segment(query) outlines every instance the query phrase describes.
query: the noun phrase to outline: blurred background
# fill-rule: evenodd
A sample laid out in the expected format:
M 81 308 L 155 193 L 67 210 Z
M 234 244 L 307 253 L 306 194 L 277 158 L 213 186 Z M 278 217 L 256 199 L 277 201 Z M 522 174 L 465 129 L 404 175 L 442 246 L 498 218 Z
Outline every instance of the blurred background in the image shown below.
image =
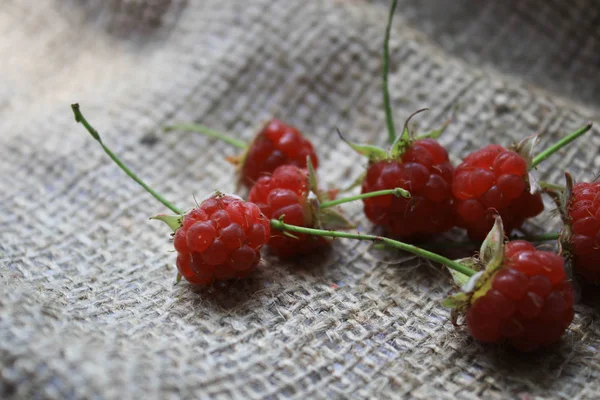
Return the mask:
M 600 108 L 600 5 L 597 0 L 550 1 L 526 0 L 488 1 L 470 0 L 446 1 L 442 0 L 399 0 L 400 13 L 408 25 L 426 35 L 448 53 L 471 64 L 514 76 L 548 91 L 552 91 L 596 108 Z M 385 6 L 387 1 L 377 1 L 380 5 Z

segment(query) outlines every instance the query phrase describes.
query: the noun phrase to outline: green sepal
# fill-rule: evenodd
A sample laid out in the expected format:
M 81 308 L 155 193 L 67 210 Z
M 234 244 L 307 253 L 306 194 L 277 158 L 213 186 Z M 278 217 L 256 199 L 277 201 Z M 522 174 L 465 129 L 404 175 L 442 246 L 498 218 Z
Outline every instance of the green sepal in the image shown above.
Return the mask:
M 400 158 L 402 154 L 411 144 L 415 139 L 411 134 L 409 130 L 408 125 L 411 119 L 416 115 L 422 112 L 429 110 L 428 108 L 424 108 L 416 111 L 408 117 L 404 124 L 403 130 L 401 135 L 396 139 L 392 145 L 390 150 L 390 154 L 391 158 L 396 159 Z
M 565 259 L 565 271 L 569 279 L 572 279 L 574 275 L 572 261 L 572 222 L 568 212 L 572 201 L 573 179 L 571 175 L 567 172 L 565 172 L 565 176 L 566 184 L 563 193 L 559 196 L 554 197 L 561 218 L 563 222 L 563 227 L 561 230 L 559 237 L 559 252 Z
M 562 206 L 564 210 L 563 214 L 568 217 L 568 211 L 570 207 L 572 199 L 573 193 L 573 188 L 574 182 L 572 177 L 569 172 L 565 172 L 565 179 L 566 183 L 565 188 L 563 195 Z
M 182 226 L 183 219 L 183 215 L 172 215 L 161 214 L 154 216 L 150 217 L 151 220 L 159 220 L 167 224 L 173 231 L 174 232 Z
M 462 287 L 468 283 L 471 277 L 453 269 L 448 268 L 454 281 L 458 286 L 458 287 Z M 470 257 L 457 260 L 456 261 L 463 265 L 464 265 L 474 270 L 479 270 L 480 266 L 478 262 L 474 259 Z
M 177 272 L 176 278 L 175 281 L 175 285 L 176 285 L 181 282 L 181 281 L 183 277 L 181 274 L 182 273 Z
M 460 310 L 465 308 L 469 304 L 470 296 L 466 293 L 460 292 L 449 297 L 441 301 L 441 306 L 452 309 L 456 309 Z
M 439 128 L 417 137 L 416 140 L 424 139 L 428 138 L 433 139 L 439 139 L 444 132 L 452 121 L 452 119 L 449 119 Z
M 287 231 L 284 230 L 280 232 L 284 235 L 298 240 L 299 238 L 291 233 Z M 285 224 L 284 217 L 285 219 L 285 215 L 283 213 L 278 219 L 278 221 L 284 224 Z
M 339 129 L 337 129 L 338 134 L 342 140 L 346 143 L 359 154 L 365 156 L 372 162 L 383 160 L 388 158 L 388 154 L 385 150 L 373 145 L 356 144 L 349 141 L 344 137 Z
M 527 164 L 527 169 L 530 170 L 532 169 L 533 161 L 535 154 L 535 145 L 539 142 L 540 134 L 535 134 L 529 136 L 522 140 L 514 146 L 514 150 L 522 157 L 524 158 Z
M 320 208 L 320 197 L 311 191 L 306 199 L 310 207 L 310 211 L 313 217 L 312 225 L 316 228 L 330 230 L 343 230 L 355 228 L 355 225 L 350 222 L 342 213 L 334 208 Z
M 456 115 L 459 108 L 458 104 L 453 107 L 453 110 L 452 114 L 449 119 L 448 119 L 443 123 L 441 127 L 428 133 L 421 135 L 417 137 L 417 140 L 422 139 L 428 138 L 435 139 L 437 140 L 444 132 L 447 128 L 454 120 Z
M 492 272 L 501 267 L 504 259 L 504 231 L 501 217 L 497 215 L 493 226 L 483 242 L 480 249 L 479 259 L 480 263 L 486 266 L 485 268 L 486 272 Z
M 455 271 L 451 270 L 452 277 L 457 284 L 461 285 L 462 291 L 442 301 L 442 306 L 453 309 L 452 319 L 454 324 L 458 315 L 467 310 L 468 306 L 474 301 L 485 294 L 491 287 L 492 278 L 497 271 L 502 267 L 504 259 L 504 232 L 501 217 L 497 216 L 493 227 L 482 244 L 479 255 L 479 259 L 469 258 L 457 260 L 460 263 L 478 271 L 475 275 L 468 277 Z M 485 265 L 485 269 L 481 270 L 481 265 Z
M 318 183 L 318 179 L 313 165 L 310 156 L 307 156 L 307 157 L 306 161 L 307 165 L 309 184 L 309 190 L 314 193 L 319 193 Z
M 286 236 L 287 236 L 294 239 L 299 240 L 299 238 L 295 235 L 292 234 L 292 233 L 285 231 L 281 232 Z

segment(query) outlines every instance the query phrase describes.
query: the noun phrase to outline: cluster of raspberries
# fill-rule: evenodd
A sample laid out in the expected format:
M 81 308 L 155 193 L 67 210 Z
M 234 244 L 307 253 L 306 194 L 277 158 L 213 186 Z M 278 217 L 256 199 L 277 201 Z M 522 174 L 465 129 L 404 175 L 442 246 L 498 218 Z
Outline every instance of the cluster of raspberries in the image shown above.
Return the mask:
M 217 193 L 205 199 L 195 208 L 176 217 L 162 217 L 173 229 L 179 276 L 196 285 L 210 285 L 216 281 L 246 278 L 260 264 L 262 247 L 267 246 L 278 257 L 291 257 L 309 254 L 327 246 L 328 224 L 341 228 L 342 215 L 326 209 L 326 202 L 336 194 L 319 191 L 315 170 L 318 166 L 318 158 L 313 145 L 296 129 L 278 120 L 271 120 L 258 134 L 240 159 L 238 180 L 250 189 L 247 201 L 237 196 Z M 531 190 L 529 171 L 532 162 L 522 155 L 518 147 L 508 149 L 498 145 L 489 145 L 466 156 L 455 169 L 450 162 L 447 151 L 432 137 L 404 136 L 387 151 L 370 146 L 352 145 L 354 149 L 370 157 L 362 183 L 362 199 L 366 217 L 394 237 L 406 241 L 423 240 L 456 227 L 465 229 L 472 240 L 488 242 L 494 230 L 501 230 L 500 236 L 509 235 L 529 218 L 540 214 L 544 208 L 540 192 Z M 446 305 L 465 315 L 467 326 L 472 336 L 482 342 L 510 342 L 517 349 L 528 351 L 554 343 L 560 338 L 573 319 L 574 291 L 566 273 L 565 259 L 562 255 L 538 250 L 529 242 L 515 241 L 507 243 L 498 265 L 474 257 L 466 264 L 472 268 L 471 288 L 453 297 Z M 570 179 L 559 203 L 565 226 L 562 243 L 574 270 L 593 283 L 600 283 L 600 183 L 570 183 Z M 304 230 L 293 234 L 273 228 L 272 219 Z M 116 157 L 102 143 L 96 131 L 91 132 L 111 156 Z M 404 197 L 395 194 L 400 188 L 411 195 Z M 480 256 L 488 251 L 482 247 Z M 380 190 L 383 194 L 369 195 Z
M 463 314 L 471 336 L 480 341 L 492 343 L 509 342 L 518 350 L 529 351 L 557 342 L 573 319 L 575 294 L 566 271 L 574 271 L 591 283 L 600 283 L 600 183 L 572 183 L 568 175 L 566 189 L 550 191 L 551 185 L 544 186 L 558 205 L 565 226 L 560 237 L 562 254 L 537 250 L 531 243 L 520 240 L 504 243 L 504 238 L 544 210 L 541 191 L 530 176 L 530 169 L 577 136 L 565 139 L 536 158 L 532 156 L 532 137 L 510 148 L 495 144 L 486 146 L 466 155 L 456 167 L 451 163 L 447 151 L 437 140 L 443 129 L 419 137 L 408 131 L 408 119 L 401 135 L 396 138 L 387 89 L 387 62 L 384 62 L 384 98 L 391 147 L 387 149 L 349 143 L 352 148 L 368 158 L 367 170 L 361 180 L 361 195 L 342 200 L 362 199 L 366 218 L 392 238 L 408 242 L 426 241 L 451 229 L 463 229 L 471 240 L 483 242 L 480 253 L 471 258 L 455 261 L 428 252 L 431 258 L 452 268 L 454 279 L 464 290 L 446 300 L 444 305 L 453 308 L 453 315 Z M 215 193 L 187 212 L 181 211 L 152 190 L 119 161 L 118 165 L 178 216 L 160 216 L 172 228 L 179 276 L 196 285 L 211 285 L 216 281 L 246 278 L 261 264 L 261 248 L 267 246 L 277 257 L 295 257 L 319 251 L 330 244 L 326 237 L 351 227 L 351 223 L 332 207 L 343 202 L 335 199 L 336 191 L 320 191 L 316 177 L 319 160 L 312 143 L 297 129 L 280 120 L 272 119 L 266 123 L 248 145 L 234 138 L 227 138 L 228 142 L 246 150 L 241 155 L 230 159 L 238 166 L 237 182 L 250 192 L 246 198 Z M 81 114 L 78 105 L 72 105 L 75 116 L 113 159 L 117 159 Z M 423 256 L 417 247 L 386 238 L 371 236 L 371 240 L 386 240 L 397 243 L 399 247 Z M 388 53 L 389 28 L 396 4 L 393 0 L 384 47 L 384 60 Z M 216 137 L 222 134 L 197 125 L 195 129 Z M 591 128 L 591 124 L 577 134 L 582 134 Z M 357 239 L 365 239 L 364 235 L 352 235 Z
M 287 257 L 309 254 L 329 244 L 323 237 L 304 234 L 289 235 L 269 228 L 269 219 L 282 219 L 286 224 L 311 228 L 320 228 L 319 210 L 311 202 L 311 187 L 308 161 L 313 169 L 318 167 L 318 157 L 312 144 L 296 129 L 278 120 L 272 120 L 253 140 L 242 159 L 238 177 L 250 190 L 247 201 L 225 195 L 209 198 L 185 216 L 182 225 L 175 233 L 175 247 L 178 253 L 177 264 L 181 275 L 191 283 L 209 284 L 216 280 L 246 277 L 259 263 L 261 246 L 267 245 L 276 256 Z M 362 185 L 362 194 L 388 189 L 401 188 L 411 192 L 408 198 L 388 194 L 363 199 L 365 216 L 374 224 L 382 227 L 393 237 L 409 241 L 431 237 L 455 227 L 464 228 L 472 240 L 483 240 L 493 226 L 497 216 L 501 217 L 507 235 L 544 209 L 541 193 L 532 191 L 529 179 L 528 160 L 515 149 L 489 145 L 466 156 L 456 168 L 451 164 L 446 149 L 431 137 L 407 141 L 399 153 L 385 152 L 386 156 L 370 159 Z M 503 267 L 489 279 L 486 292 L 473 297 L 465 313 L 467 325 L 473 337 L 483 342 L 509 341 L 518 349 L 527 351 L 556 342 L 573 319 L 574 291 L 565 274 L 564 258 L 558 254 L 537 250 L 528 242 L 514 241 L 507 244 Z M 569 212 L 572 217 L 572 243 L 576 269 L 591 280 L 599 280 L 600 253 L 598 242 L 600 223 L 600 184 L 576 184 Z
M 455 226 L 465 228 L 472 239 L 482 240 L 493 226 L 495 214 L 503 218 L 507 234 L 521 226 L 526 219 L 537 215 L 544 210 L 540 193 L 531 194 L 528 177 L 527 162 L 518 152 L 495 145 L 488 146 L 467 156 L 457 168 L 452 167 L 446 150 L 434 138 L 408 140 L 400 153 L 370 161 L 362 186 L 362 193 L 399 188 L 407 190 L 411 196 L 407 198 L 389 194 L 363 199 L 365 216 L 372 222 L 388 231 L 393 237 L 404 240 L 423 239 L 446 231 Z M 310 201 L 311 190 L 307 165 L 308 159 L 314 168 L 318 168 L 318 158 L 313 146 L 297 129 L 277 120 L 271 120 L 258 134 L 246 151 L 239 169 L 239 178 L 250 190 L 248 201 L 257 205 L 263 216 L 269 219 L 282 218 L 285 223 L 302 227 L 317 228 L 319 221 L 318 210 L 313 207 Z M 198 229 L 196 225 L 208 226 L 209 222 L 201 220 L 192 226 L 205 243 L 214 244 L 195 250 L 196 255 L 206 252 L 220 259 L 225 247 L 221 245 L 219 230 L 242 232 L 241 227 L 228 225 L 235 219 L 228 206 L 218 210 L 219 218 L 207 214 L 212 223 L 212 228 Z M 292 256 L 309 253 L 328 243 L 322 238 L 298 233 L 293 237 L 274 231 L 266 243 L 278 256 Z M 213 271 L 214 280 L 224 276 L 239 277 L 239 273 L 219 273 L 212 262 L 206 269 Z M 186 232 L 188 247 L 201 240 Z M 188 248 L 183 246 L 176 247 L 180 255 L 189 253 Z M 219 264 L 228 269 L 232 262 L 228 259 Z M 233 252 L 238 250 L 233 244 L 226 249 Z M 187 257 L 182 256 L 182 265 L 188 265 Z M 190 268 L 185 268 L 184 277 L 189 277 Z M 247 217 L 252 220 L 260 217 L 253 214 Z M 239 239 L 238 246 L 246 246 L 245 242 Z M 203 281 L 208 274 L 202 271 Z M 183 233 L 178 233 L 175 238 L 182 237 Z M 213 251 L 216 246 L 223 251 Z M 185 223 L 182 229 L 189 230 Z

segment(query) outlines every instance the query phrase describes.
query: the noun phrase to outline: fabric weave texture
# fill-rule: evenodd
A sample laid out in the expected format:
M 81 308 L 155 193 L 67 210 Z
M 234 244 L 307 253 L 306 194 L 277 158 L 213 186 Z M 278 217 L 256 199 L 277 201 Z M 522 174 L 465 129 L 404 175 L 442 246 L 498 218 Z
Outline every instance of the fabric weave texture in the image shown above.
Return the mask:
M 167 227 L 147 217 L 167 211 L 113 165 L 89 135 L 74 122 L 69 105 L 75 101 L 106 141 L 145 180 L 182 208 L 214 190 L 234 192 L 236 176 L 225 158 L 238 150 L 196 134 L 161 131 L 166 124 L 195 121 L 249 140 L 263 120 L 275 116 L 301 129 L 319 148 L 321 182 L 326 186 L 345 186 L 365 170 L 365 162 L 336 137 L 335 127 L 354 141 L 384 144 L 386 139 L 380 77 L 381 51 L 388 2 L 352 0 L 277 1 L 267 0 L 4 0 L 0 9 L 0 189 L 0 399 L 348 398 L 486 399 L 515 398 L 594 399 L 600 391 L 600 298 L 588 295 L 560 344 L 543 353 L 528 356 L 480 345 L 450 323 L 449 312 L 438 304 L 453 288 L 447 272 L 411 256 L 374 250 L 371 244 L 338 239 L 330 251 L 285 263 L 266 253 L 265 262 L 249 280 L 197 290 L 183 283 L 174 286 L 175 258 Z M 590 120 L 597 122 L 593 131 L 539 166 L 538 178 L 562 184 L 565 169 L 579 180 L 591 180 L 600 170 L 600 106 L 598 2 L 578 0 L 565 9 L 561 1 L 454 2 L 401 0 L 391 36 L 390 88 L 398 130 L 406 117 L 423 106 L 432 109 L 414 119 L 420 131 L 431 130 L 445 121 L 458 103 L 458 114 L 441 139 L 457 163 L 463 155 L 490 142 L 505 145 L 537 132 L 544 132 L 540 149 Z M 548 232 L 560 226 L 548 211 L 527 226 L 529 232 Z M 344 208 L 365 232 L 372 229 L 357 203 Z M 449 2 L 447 18 L 441 12 Z

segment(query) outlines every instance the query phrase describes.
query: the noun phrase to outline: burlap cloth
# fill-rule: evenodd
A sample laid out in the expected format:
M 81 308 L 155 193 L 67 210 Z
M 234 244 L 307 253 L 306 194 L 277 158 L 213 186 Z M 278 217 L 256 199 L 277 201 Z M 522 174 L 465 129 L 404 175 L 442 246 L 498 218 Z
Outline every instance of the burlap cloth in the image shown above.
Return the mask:
M 598 301 L 578 306 L 575 321 L 561 343 L 545 353 L 521 356 L 506 350 L 481 346 L 453 327 L 439 301 L 452 290 L 447 274 L 404 255 L 377 252 L 367 243 L 337 241 L 329 253 L 287 263 L 269 257 L 252 280 L 193 292 L 187 284 L 174 285 L 174 260 L 167 227 L 146 217 L 166 210 L 123 175 L 73 119 L 68 104 L 77 101 L 104 138 L 142 176 L 181 207 L 191 207 L 195 200 L 216 188 L 233 191 L 232 169 L 223 158 L 236 150 L 193 134 L 161 133 L 160 126 L 174 122 L 197 121 L 248 138 L 261 120 L 275 114 L 299 127 L 319 145 L 323 184 L 346 184 L 365 167 L 333 133 L 337 126 L 351 139 L 384 143 L 385 133 L 380 90 L 380 53 L 388 2 L 343 1 L 49 0 L 3 0 L 0 9 L 0 174 L 0 398 L 112 399 L 201 397 L 274 398 L 597 398 L 600 388 Z M 402 0 L 392 34 L 391 87 L 397 124 L 417 108 L 430 107 L 432 111 L 417 118 L 419 129 L 438 127 L 458 102 L 460 111 L 442 140 L 457 158 L 488 141 L 505 144 L 537 131 L 546 131 L 541 147 L 600 115 L 598 2 L 594 1 L 428 1 Z M 591 179 L 600 169 L 598 129 L 541 166 L 540 177 L 559 183 L 566 168 L 580 179 Z M 527 228 L 549 231 L 558 225 L 546 214 Z M 370 229 L 357 205 L 344 208 L 366 230 Z

